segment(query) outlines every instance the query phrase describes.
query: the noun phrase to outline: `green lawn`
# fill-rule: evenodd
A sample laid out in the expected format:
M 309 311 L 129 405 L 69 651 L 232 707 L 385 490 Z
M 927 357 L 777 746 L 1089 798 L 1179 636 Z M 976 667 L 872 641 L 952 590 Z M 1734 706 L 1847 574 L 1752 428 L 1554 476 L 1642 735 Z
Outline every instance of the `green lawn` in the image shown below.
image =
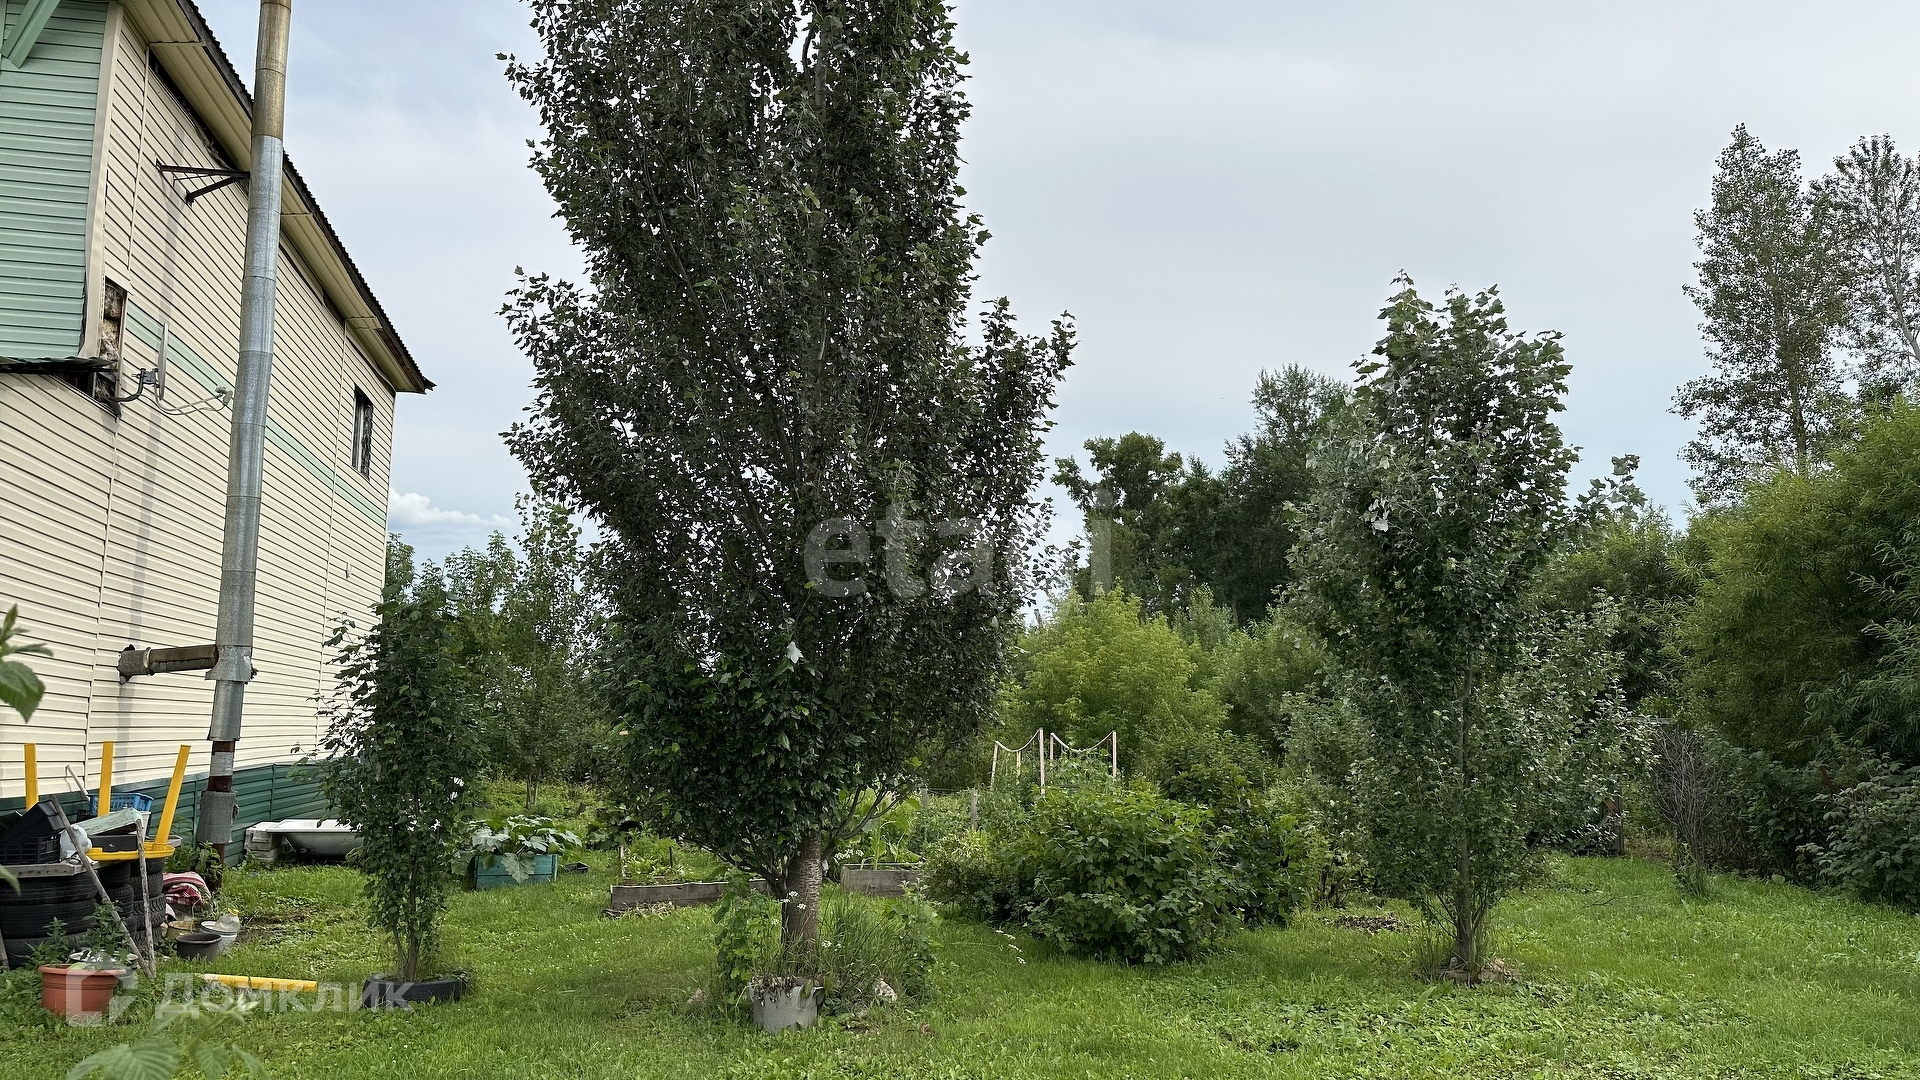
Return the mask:
M 279 1014 L 249 1021 L 242 1037 L 281 1078 L 668 1077 L 1073 1077 L 1758 1076 L 1825 1077 L 1920 1076 L 1920 918 L 1777 885 L 1721 878 L 1710 902 L 1682 901 L 1662 868 L 1631 860 L 1558 860 L 1553 881 L 1505 905 L 1497 951 L 1526 977 L 1520 984 L 1468 989 L 1426 983 L 1412 973 L 1418 930 L 1370 935 L 1333 926 L 1332 913 L 1304 916 L 1292 929 L 1241 934 L 1205 964 L 1135 970 L 1077 960 L 961 922 L 940 927 L 936 999 L 854 1031 L 839 1026 L 769 1038 L 687 1008 L 710 958 L 707 911 L 613 921 L 600 917 L 610 873 L 457 898 L 445 933 L 457 961 L 477 972 L 479 991 L 468 1003 L 404 1013 Z M 251 918 L 280 921 L 218 965 L 227 972 L 350 981 L 382 967 L 382 949 L 353 914 L 356 875 L 340 868 L 295 868 L 235 876 L 229 893 Z M 34 1019 L 26 977 L 9 977 L 0 1052 L 6 1077 L 59 1077 L 79 1058 L 138 1029 L 65 1029 Z

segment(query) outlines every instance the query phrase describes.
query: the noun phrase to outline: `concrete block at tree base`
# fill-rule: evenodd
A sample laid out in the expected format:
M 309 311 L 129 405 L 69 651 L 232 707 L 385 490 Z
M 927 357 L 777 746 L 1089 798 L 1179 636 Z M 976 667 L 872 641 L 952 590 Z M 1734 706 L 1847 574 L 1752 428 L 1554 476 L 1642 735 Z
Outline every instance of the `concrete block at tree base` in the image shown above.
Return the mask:
M 908 888 L 917 886 L 921 876 L 920 868 L 893 865 L 874 868 L 861 868 L 843 867 L 841 871 L 841 884 L 847 891 L 862 895 L 878 897 L 902 897 Z
M 655 885 L 616 885 L 612 887 L 608 910 L 617 913 L 663 903 L 681 907 L 695 906 L 717 902 L 727 887 L 727 881 L 713 881 Z M 756 878 L 751 881 L 752 887 L 763 894 L 770 894 L 771 890 L 765 880 Z

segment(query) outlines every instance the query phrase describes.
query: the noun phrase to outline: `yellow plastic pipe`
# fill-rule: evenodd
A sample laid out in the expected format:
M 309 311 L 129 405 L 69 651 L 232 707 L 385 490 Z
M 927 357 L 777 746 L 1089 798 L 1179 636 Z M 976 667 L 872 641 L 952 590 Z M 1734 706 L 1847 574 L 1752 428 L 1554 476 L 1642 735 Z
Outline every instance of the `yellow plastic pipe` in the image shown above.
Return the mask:
M 37 747 L 35 743 L 25 743 L 25 773 L 26 802 L 29 807 L 38 804 L 37 759 Z
M 204 973 L 200 976 L 205 982 L 221 984 L 242 989 L 312 992 L 318 991 L 319 983 L 315 981 L 241 976 Z
M 160 821 L 154 835 L 155 841 L 165 844 L 168 840 L 183 787 L 184 776 L 188 765 L 190 749 L 189 745 L 184 744 L 179 747 L 176 763 Z
M 111 800 L 112 778 L 115 742 L 109 740 L 102 743 L 101 778 L 96 816 L 103 816 L 111 811 Z

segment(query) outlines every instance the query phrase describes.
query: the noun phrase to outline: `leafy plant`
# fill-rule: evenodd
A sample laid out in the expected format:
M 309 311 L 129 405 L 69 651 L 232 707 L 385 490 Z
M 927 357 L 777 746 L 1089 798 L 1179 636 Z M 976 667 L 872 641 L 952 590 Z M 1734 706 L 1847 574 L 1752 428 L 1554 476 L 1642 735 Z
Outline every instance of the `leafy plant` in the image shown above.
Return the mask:
M 476 827 L 466 848 L 454 857 L 451 867 L 455 873 L 464 873 L 471 866 L 491 867 L 497 864 L 505 868 L 515 881 L 524 883 L 530 876 L 538 856 L 563 854 L 581 846 L 581 839 L 576 833 L 558 828 L 551 818 L 514 816 L 493 819 Z
M 42 966 L 64 967 L 72 963 L 72 956 L 77 950 L 77 943 L 68 935 L 65 921 L 55 918 L 48 923 L 43 940 L 30 951 L 28 966 L 36 968 Z
M 715 976 L 715 1000 L 731 1008 L 740 1005 L 752 979 L 776 966 L 780 951 L 780 903 L 754 889 L 744 875 L 736 874 L 729 882 L 714 910 Z
M 1162 616 L 1147 616 L 1140 599 L 1120 590 L 1087 599 L 1066 596 L 1039 625 L 1025 634 L 1020 642 L 1025 673 L 1002 694 L 1002 729 L 1010 733 L 1008 745 L 1016 745 L 1042 727 L 1084 747 L 1117 731 L 1122 768 L 1131 770 L 1157 737 L 1176 731 L 1217 730 L 1226 724 L 1226 709 L 1212 691 L 1200 687 L 1199 668 L 1189 647 Z
M 1831 839 L 1815 852 L 1823 880 L 1867 899 L 1911 909 L 1920 909 L 1920 767 L 1888 771 L 1829 796 L 1825 801 L 1832 807 L 1827 819 L 1833 824 Z
M 21 632 L 18 626 L 18 607 L 13 606 L 0 621 L 0 703 L 12 708 L 29 722 L 44 696 L 45 685 L 26 664 L 9 657 L 30 656 L 52 656 L 51 651 L 43 644 L 17 644 L 14 639 Z
M 134 949 L 133 940 L 118 908 L 114 904 L 102 902 L 95 906 L 90 919 L 90 928 L 81 940 L 86 959 L 71 966 L 78 967 L 89 967 L 102 970 L 124 967 Z
M 352 641 L 344 628 L 337 636 L 340 696 L 332 704 L 332 725 L 320 744 L 332 755 L 324 764 L 323 785 L 343 821 L 355 827 L 363 839 L 357 863 L 365 873 L 370 922 L 393 939 L 400 979 L 415 980 L 433 959 L 439 921 L 454 881 L 445 868 L 470 837 L 468 807 L 481 766 L 476 723 L 460 709 L 444 587 L 432 568 L 416 581 L 411 549 L 395 541 L 389 548 L 388 575 L 374 630 Z
M 238 1070 L 255 1079 L 268 1076 L 263 1062 L 251 1053 L 214 1036 L 224 1036 L 223 1028 L 245 1017 L 259 1003 L 246 1000 L 226 1009 L 198 1003 L 187 1005 L 164 1003 L 157 1005 L 149 1036 L 138 1041 L 119 1044 L 95 1053 L 80 1061 L 67 1074 L 67 1080 L 170 1080 L 190 1066 L 205 1080 L 221 1080 Z M 186 1027 L 184 1042 L 177 1038 L 176 1024 Z
M 884 1002 L 885 992 L 878 989 L 882 981 L 898 998 L 921 999 L 930 991 L 934 957 L 931 932 L 936 917 L 925 902 L 914 898 L 878 899 L 858 896 L 838 889 L 824 893 L 819 954 L 816 971 L 827 991 L 825 1005 L 832 1011 L 846 1011 Z
M 994 925 L 1014 920 L 1020 891 L 1015 869 L 990 832 L 981 830 L 951 833 L 931 847 L 925 860 L 921 882 L 928 896 L 962 914 Z
M 1282 797 L 1264 791 L 1235 802 L 1224 802 L 1215 807 L 1213 845 L 1216 861 L 1225 872 L 1233 890 L 1232 904 L 1248 925 L 1284 925 L 1293 913 L 1310 901 L 1320 872 L 1308 828 Z
M 918 796 L 910 796 L 899 800 L 890 807 L 869 817 L 860 835 L 852 840 L 856 850 L 850 853 L 856 860 L 871 864 L 899 864 L 920 862 L 922 856 L 912 846 L 916 831 L 916 822 L 923 809 Z

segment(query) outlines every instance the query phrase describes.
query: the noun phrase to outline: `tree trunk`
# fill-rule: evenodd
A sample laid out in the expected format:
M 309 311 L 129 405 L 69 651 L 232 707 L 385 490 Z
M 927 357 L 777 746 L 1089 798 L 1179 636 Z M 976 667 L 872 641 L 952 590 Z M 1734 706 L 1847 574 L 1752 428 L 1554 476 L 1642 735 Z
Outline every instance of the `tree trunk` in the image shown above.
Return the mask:
M 1460 905 L 1455 918 L 1456 946 L 1456 956 L 1462 970 L 1470 981 L 1477 981 L 1479 972 L 1478 942 L 1479 919 L 1464 886 L 1457 901 Z
M 813 955 L 818 939 L 820 898 L 823 874 L 822 869 L 823 836 L 817 830 L 804 837 L 797 852 L 789 859 L 784 874 L 782 902 L 782 949 L 789 958 L 805 958 Z

